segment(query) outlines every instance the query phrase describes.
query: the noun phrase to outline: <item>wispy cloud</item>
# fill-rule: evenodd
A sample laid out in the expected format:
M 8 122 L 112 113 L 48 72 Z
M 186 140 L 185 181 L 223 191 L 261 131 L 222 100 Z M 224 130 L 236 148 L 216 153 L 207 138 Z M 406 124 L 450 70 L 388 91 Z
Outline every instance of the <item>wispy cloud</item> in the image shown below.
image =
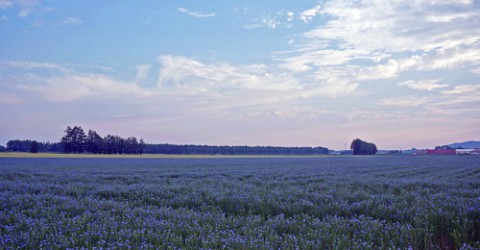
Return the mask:
M 75 17 L 69 17 L 65 19 L 60 22 L 61 25 L 79 25 L 83 23 L 83 20 L 79 18 Z
M 61 65 L 52 63 L 44 62 L 27 61 L 21 60 L 17 60 L 19 61 L 0 61 L 0 67 L 8 68 L 9 67 L 13 68 L 30 69 L 44 69 L 51 70 L 60 71 L 64 72 L 67 71 L 67 68 Z
M 315 16 L 320 14 L 322 9 L 321 5 L 316 5 L 315 7 L 308 9 L 304 11 L 300 14 L 299 18 L 306 23 L 310 22 Z
M 410 80 L 408 81 L 402 82 L 397 85 L 400 86 L 405 86 L 412 89 L 417 90 L 422 90 L 431 91 L 442 88 L 448 87 L 448 85 L 446 84 L 438 84 L 439 80 L 435 80 L 417 81 Z
M 179 56 L 163 55 L 159 59 L 162 66 L 159 75 L 158 82 L 160 86 L 190 86 L 192 90 L 215 92 L 227 92 L 237 90 L 246 90 L 250 89 L 255 90 L 292 90 L 298 88 L 298 84 L 295 79 L 286 75 L 273 75 L 267 70 L 266 65 L 259 64 L 235 66 L 227 63 L 222 63 L 208 64 L 191 58 Z
M 144 81 L 148 78 L 150 71 L 152 67 L 152 65 L 148 64 L 142 64 L 137 66 L 137 74 L 135 78 L 135 82 L 139 83 Z
M 479 99 L 480 97 L 480 84 L 476 84 L 478 85 L 462 85 L 456 86 L 452 89 L 443 91 L 444 94 L 453 95 L 462 95 L 477 96 Z
M 430 99 L 424 97 L 420 98 L 416 97 L 396 97 L 394 98 L 388 98 L 382 99 L 379 103 L 380 105 L 387 106 L 408 107 L 415 107 L 426 104 L 427 103 L 431 101 Z
M 13 1 L 9 0 L 0 0 L 0 9 L 4 10 L 9 8 L 13 6 Z
M 208 18 L 215 17 L 216 15 L 216 13 L 206 13 L 195 11 L 191 11 L 185 8 L 181 7 L 177 8 L 177 9 L 179 12 L 187 14 L 194 17 L 201 18 Z
M 41 4 L 41 0 L 0 0 L 0 10 L 4 10 L 18 6 L 19 10 L 18 11 L 18 16 L 22 17 L 26 17 L 28 16 L 38 8 Z
M 448 90 L 441 91 L 442 94 L 437 101 L 429 106 L 428 108 L 430 111 L 435 113 L 453 116 L 459 116 L 465 113 L 464 119 L 469 118 L 475 120 L 478 124 L 478 117 L 471 114 L 480 114 L 480 84 L 465 84 L 463 85 L 458 85 Z
M 80 72 L 66 66 L 50 63 L 42 63 L 26 61 L 9 61 L 0 63 L 0 67 L 9 72 L 14 71 L 16 72 L 14 77 L 8 80 L 24 91 L 38 93 L 43 99 L 53 102 L 67 102 L 78 101 L 88 97 L 103 96 L 107 96 L 120 98 L 127 96 L 145 96 L 150 94 L 148 90 L 143 89 L 133 83 L 117 80 L 110 76 L 103 74 L 84 72 Z
M 145 96 L 150 93 L 146 90 L 142 89 L 135 84 L 116 80 L 108 76 L 97 74 L 88 74 L 72 72 L 72 73 L 66 75 L 45 77 L 31 76 L 27 78 L 32 82 L 41 83 L 38 85 L 19 85 L 22 87 L 39 93 L 47 100 L 53 102 L 67 102 L 78 101 L 86 98 L 98 96 L 114 98 L 125 98 L 135 96 Z
M 295 13 L 288 11 L 280 10 L 275 12 L 258 17 L 253 18 L 251 21 L 242 26 L 246 29 L 252 29 L 261 28 L 276 29 L 280 27 L 290 28 L 294 25 L 292 23 L 294 19 Z
M 39 6 L 40 6 L 41 0 L 16 0 L 15 2 L 21 7 L 19 13 L 17 14 L 21 17 L 25 17 L 29 15 Z
M 265 28 L 272 29 L 276 29 L 281 23 L 276 17 L 268 16 L 260 18 L 255 18 L 248 23 L 243 26 L 246 29 Z

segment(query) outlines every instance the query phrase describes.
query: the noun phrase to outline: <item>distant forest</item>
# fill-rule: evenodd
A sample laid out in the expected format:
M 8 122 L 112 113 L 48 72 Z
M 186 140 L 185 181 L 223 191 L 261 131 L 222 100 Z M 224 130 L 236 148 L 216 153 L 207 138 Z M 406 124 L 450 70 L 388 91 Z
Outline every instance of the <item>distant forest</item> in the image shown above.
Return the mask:
M 329 149 L 322 147 L 284 147 L 262 146 L 219 146 L 197 145 L 152 144 L 147 144 L 142 139 L 138 139 L 134 137 L 123 138 L 117 135 L 108 135 L 103 137 L 93 130 L 86 132 L 79 126 L 69 127 L 64 131 L 65 135 L 61 138 L 60 142 L 40 142 L 33 140 L 11 140 L 7 142 L 6 150 L 12 152 L 27 152 L 36 153 L 40 152 L 51 153 L 75 153 L 79 154 L 83 153 L 96 154 L 141 154 L 145 153 L 152 154 L 177 154 L 232 155 L 314 155 L 329 154 Z

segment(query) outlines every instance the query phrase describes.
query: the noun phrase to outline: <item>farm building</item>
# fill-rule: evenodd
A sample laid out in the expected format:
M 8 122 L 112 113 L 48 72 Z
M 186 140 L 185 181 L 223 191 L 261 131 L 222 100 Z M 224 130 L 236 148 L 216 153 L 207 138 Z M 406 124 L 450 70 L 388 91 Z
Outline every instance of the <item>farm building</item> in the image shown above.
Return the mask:
M 454 155 L 456 154 L 456 150 L 454 149 L 427 149 L 425 153 L 429 155 Z
M 456 149 L 456 154 L 459 155 L 468 155 L 472 154 L 475 150 L 476 149 Z

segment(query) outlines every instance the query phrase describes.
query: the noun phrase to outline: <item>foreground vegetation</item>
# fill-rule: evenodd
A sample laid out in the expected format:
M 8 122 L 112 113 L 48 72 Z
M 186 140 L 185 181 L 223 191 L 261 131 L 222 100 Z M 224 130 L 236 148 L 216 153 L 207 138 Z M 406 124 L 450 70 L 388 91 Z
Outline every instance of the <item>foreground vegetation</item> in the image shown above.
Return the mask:
M 60 158 L 0 158 L 0 244 L 2 249 L 63 249 L 67 248 L 116 249 L 301 249 L 451 249 L 455 248 L 480 249 L 480 157 L 325 157 L 320 158 L 209 158 L 168 159 Z

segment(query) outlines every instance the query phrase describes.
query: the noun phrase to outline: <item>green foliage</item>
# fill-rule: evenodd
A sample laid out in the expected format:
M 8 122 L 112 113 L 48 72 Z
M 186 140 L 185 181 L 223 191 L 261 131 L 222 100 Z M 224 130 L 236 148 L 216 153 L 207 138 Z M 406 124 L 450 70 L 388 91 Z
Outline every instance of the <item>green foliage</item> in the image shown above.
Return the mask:
M 197 145 L 184 145 L 162 144 L 147 144 L 145 148 L 145 153 L 156 154 L 190 154 L 213 155 L 289 155 L 318 155 L 329 154 L 328 148 L 320 147 L 296 147 L 252 146 L 219 146 Z
M 30 153 L 38 153 L 39 147 L 38 142 L 36 141 L 32 141 L 30 148 Z
M 375 155 L 377 151 L 377 148 L 375 144 L 366 142 L 361 140 L 357 138 L 358 139 L 353 140 L 351 144 L 351 149 L 353 150 L 353 154 L 356 155 Z
M 58 152 L 62 151 L 61 143 L 40 142 L 32 140 L 22 140 L 16 139 L 14 140 L 10 140 L 7 142 L 7 146 L 6 151 L 17 152 L 31 152 L 31 150 L 36 148 L 38 153 L 39 152 Z M 35 141 L 36 145 L 33 145 Z
M 64 148 L 65 153 L 82 153 L 84 149 L 85 145 L 85 140 L 86 136 L 84 131 L 83 130 L 80 126 L 74 126 L 72 129 L 69 125 L 65 131 L 66 134 L 62 137 L 61 142 Z
M 115 135 L 108 135 L 102 138 L 97 132 L 91 130 L 90 129 L 86 135 L 81 127 L 77 126 L 71 128 L 69 125 L 65 131 L 66 134 L 60 139 L 65 153 L 81 153 L 85 151 L 94 154 L 142 154 L 145 144 L 141 138 L 139 143 L 135 137 L 122 138 L 122 137 Z

